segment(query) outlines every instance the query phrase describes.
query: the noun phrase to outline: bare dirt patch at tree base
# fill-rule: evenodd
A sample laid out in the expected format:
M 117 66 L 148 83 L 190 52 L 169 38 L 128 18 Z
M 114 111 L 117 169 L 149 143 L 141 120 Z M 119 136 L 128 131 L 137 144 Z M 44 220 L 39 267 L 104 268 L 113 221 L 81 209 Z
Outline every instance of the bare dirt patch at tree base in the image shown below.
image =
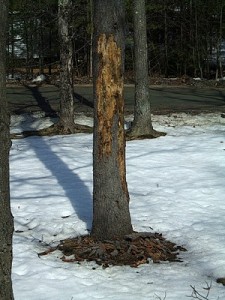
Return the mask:
M 151 261 L 155 263 L 158 263 L 162 261 L 170 261 L 168 262 L 181 261 L 179 255 L 180 251 L 187 251 L 184 247 L 179 246 L 165 239 L 161 234 L 155 233 L 134 233 L 126 236 L 122 239 L 99 241 L 95 240 L 91 235 L 62 240 L 58 246 L 38 254 L 39 256 L 47 254 L 56 250 L 60 250 L 63 255 L 61 258 L 64 262 L 70 262 L 95 261 L 98 265 L 102 265 L 103 267 L 128 265 L 132 267 L 137 267 L 141 264 L 149 263 Z

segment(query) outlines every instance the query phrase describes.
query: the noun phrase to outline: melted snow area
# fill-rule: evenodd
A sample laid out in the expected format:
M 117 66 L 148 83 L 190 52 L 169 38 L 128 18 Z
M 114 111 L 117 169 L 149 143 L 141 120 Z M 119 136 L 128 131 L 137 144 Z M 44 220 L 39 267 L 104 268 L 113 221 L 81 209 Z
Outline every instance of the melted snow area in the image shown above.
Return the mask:
M 39 253 L 58 243 L 62 239 L 87 234 L 91 228 L 92 216 L 92 135 L 82 134 L 48 137 L 35 137 L 13 140 L 10 157 L 11 175 L 11 205 L 15 223 L 13 273 L 13 284 L 15 300 L 77 300 L 86 299 L 139 300 L 161 299 L 172 300 L 184 300 L 192 294 L 191 284 L 201 294 L 206 295 L 207 291 L 203 289 L 208 283 L 212 285 L 207 300 L 225 299 L 225 287 L 215 282 L 218 277 L 225 277 L 225 131 L 225 119 L 219 114 L 208 114 L 195 116 L 183 114 L 176 114 L 168 116 L 152 116 L 154 129 L 167 132 L 166 136 L 151 140 L 131 141 L 127 143 L 126 152 L 127 160 L 127 179 L 130 196 L 130 207 L 134 231 L 149 231 L 162 233 L 169 240 L 185 247 L 189 251 L 181 253 L 183 262 L 140 265 L 138 268 L 124 267 L 111 267 L 104 269 L 94 263 L 65 263 L 60 260 L 61 254 L 58 250 L 46 256 L 37 257 Z M 11 132 L 18 133 L 23 130 L 38 129 L 52 125 L 55 120 L 39 115 L 12 116 Z M 78 115 L 76 121 L 83 124 L 92 125 L 93 119 Z M 126 127 L 133 118 L 126 117 Z

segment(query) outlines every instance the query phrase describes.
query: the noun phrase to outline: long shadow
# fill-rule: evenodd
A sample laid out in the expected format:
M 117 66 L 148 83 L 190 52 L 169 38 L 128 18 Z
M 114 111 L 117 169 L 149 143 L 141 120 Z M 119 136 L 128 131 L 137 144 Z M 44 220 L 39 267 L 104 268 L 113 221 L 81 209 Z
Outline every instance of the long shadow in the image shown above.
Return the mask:
M 53 109 L 49 103 L 49 102 L 46 98 L 42 96 L 41 92 L 40 92 L 38 87 L 33 87 L 26 85 L 24 85 L 27 89 L 31 91 L 33 97 L 37 102 L 38 106 L 40 107 L 43 112 L 45 112 L 46 116 L 56 117 L 58 116 L 57 112 Z
M 34 138 L 30 137 L 27 140 L 39 159 L 52 174 L 56 178 L 59 185 L 64 189 L 65 195 L 70 201 L 73 208 L 79 219 L 86 223 L 87 229 L 91 229 L 92 209 L 92 197 L 90 193 L 88 188 L 76 173 L 70 169 L 66 163 L 52 150 L 50 145 L 47 144 L 44 137 L 38 137 Z M 49 189 L 51 192 L 51 185 L 49 185 Z
M 73 172 L 62 159 L 54 153 L 48 144 L 46 143 L 44 138 L 38 136 L 39 142 L 39 146 L 32 145 L 37 156 L 56 178 L 59 184 L 64 190 L 66 195 L 70 201 L 79 219 L 86 223 L 87 228 L 91 228 L 91 221 L 90 223 L 92 212 L 92 197 L 87 187 L 76 173 Z M 33 95 L 44 112 L 56 114 L 56 113 L 51 107 L 48 102 L 41 94 L 38 88 L 26 87 L 30 89 Z M 31 143 L 32 139 L 27 139 Z
M 221 102 L 225 102 L 225 96 L 223 92 L 224 91 L 212 89 L 207 89 L 187 88 L 176 88 L 178 89 L 172 88 L 153 88 L 151 89 L 153 92 L 156 91 L 163 93 L 168 96 L 167 97 L 171 99 L 184 101 L 195 102 L 208 103 L 216 105 L 222 105 L 217 103 Z M 190 97 L 197 97 L 200 99 L 190 99 Z
M 205 92 L 196 88 L 188 89 L 182 88 L 184 89 L 169 89 L 156 88 L 152 89 L 153 92 L 157 91 L 161 94 L 163 94 L 164 101 L 164 105 L 168 106 L 169 109 L 171 105 L 174 107 L 178 110 L 181 108 L 186 109 L 199 109 L 200 106 L 203 109 L 220 107 L 224 107 L 225 96 L 222 91 L 213 91 Z
M 222 102 L 223 100 L 225 103 L 225 96 L 224 91 L 223 93 L 220 89 L 219 91 L 219 94 L 221 98 L 223 98 Z
M 27 110 L 31 110 L 31 109 L 36 107 L 36 105 L 25 105 L 27 106 L 21 105 L 21 108 L 19 108 L 15 110 L 13 110 L 13 114 L 14 113 L 17 115 L 23 114 L 27 112 Z M 17 103 L 17 107 L 19 106 Z
M 75 92 L 74 93 L 75 98 L 77 98 L 77 99 L 80 103 L 90 107 L 93 108 L 94 108 L 94 106 L 93 102 L 92 102 L 86 98 L 79 94 Z

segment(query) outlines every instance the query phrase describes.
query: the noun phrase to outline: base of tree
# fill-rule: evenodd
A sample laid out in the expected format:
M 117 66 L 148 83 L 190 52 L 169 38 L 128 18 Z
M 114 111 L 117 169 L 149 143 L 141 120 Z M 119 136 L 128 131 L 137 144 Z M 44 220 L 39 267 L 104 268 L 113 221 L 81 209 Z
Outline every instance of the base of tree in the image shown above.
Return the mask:
M 132 267 L 136 267 L 142 264 L 148 263 L 151 261 L 158 264 L 161 261 L 170 261 L 168 262 L 181 261 L 179 255 L 180 251 L 186 251 L 186 249 L 167 240 L 160 234 L 144 232 L 142 233 L 135 233 L 125 236 L 124 239 L 116 240 L 97 241 L 90 235 L 63 240 L 57 247 L 51 248 L 46 251 L 38 254 L 39 256 L 47 254 L 59 249 L 64 255 L 60 258 L 65 262 L 73 262 L 78 263 L 84 261 L 93 261 L 104 268 L 117 265 L 129 265 Z
M 216 281 L 217 283 L 221 283 L 222 284 L 225 286 L 225 277 L 220 277 L 222 278 L 218 278 Z
M 128 130 L 126 133 L 126 139 L 127 141 L 131 140 L 135 140 L 150 139 L 156 138 L 161 136 L 165 136 L 166 134 L 165 132 L 161 132 L 154 130 L 151 131 L 151 133 L 144 134 L 140 133 L 142 131 L 138 131 Z
M 65 128 L 59 124 L 53 124 L 52 126 L 40 130 L 28 131 L 24 131 L 20 133 L 14 133 L 10 135 L 11 139 L 26 138 L 24 137 L 35 136 L 47 136 L 62 135 L 66 135 L 76 133 L 93 133 L 93 128 L 88 126 L 84 125 L 75 124 L 73 129 L 72 131 L 68 129 Z

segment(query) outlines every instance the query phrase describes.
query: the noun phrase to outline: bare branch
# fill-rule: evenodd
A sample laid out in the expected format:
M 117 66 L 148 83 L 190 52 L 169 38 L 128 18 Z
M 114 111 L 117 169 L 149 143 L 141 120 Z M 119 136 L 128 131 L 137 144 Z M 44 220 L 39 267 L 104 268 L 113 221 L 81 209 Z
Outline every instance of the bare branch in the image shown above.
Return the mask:
M 156 294 L 155 293 L 156 299 L 161 300 L 166 300 L 167 295 L 165 291 L 165 295 L 164 298 L 162 298 Z
M 204 295 L 196 290 L 195 286 L 193 286 L 191 285 L 192 290 L 192 294 L 190 296 L 186 296 L 194 299 L 203 300 L 210 300 L 209 297 L 210 291 L 212 286 L 212 282 L 210 282 L 210 284 L 206 282 L 206 287 L 203 287 L 203 289 L 207 291 L 205 295 Z

